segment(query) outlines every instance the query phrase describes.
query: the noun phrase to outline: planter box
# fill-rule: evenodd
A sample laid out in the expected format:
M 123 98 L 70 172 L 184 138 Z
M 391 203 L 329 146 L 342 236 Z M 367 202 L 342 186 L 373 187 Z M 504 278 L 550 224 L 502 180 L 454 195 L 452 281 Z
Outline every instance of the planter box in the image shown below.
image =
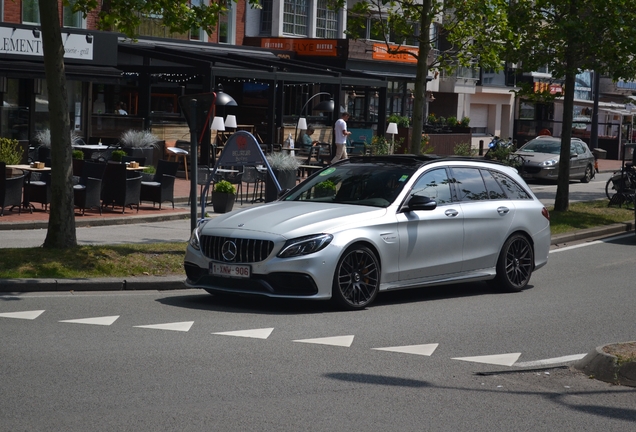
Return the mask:
M 215 213 L 226 213 L 231 211 L 233 207 L 235 200 L 236 196 L 235 194 L 231 194 L 219 192 L 212 192 L 212 201 L 213 209 Z
M 296 184 L 296 170 L 292 171 L 283 171 L 273 170 L 275 176 L 282 190 L 288 189 L 292 189 Z M 265 202 L 269 202 L 274 201 L 278 198 L 278 192 L 275 185 L 268 172 L 266 179 L 265 190 Z

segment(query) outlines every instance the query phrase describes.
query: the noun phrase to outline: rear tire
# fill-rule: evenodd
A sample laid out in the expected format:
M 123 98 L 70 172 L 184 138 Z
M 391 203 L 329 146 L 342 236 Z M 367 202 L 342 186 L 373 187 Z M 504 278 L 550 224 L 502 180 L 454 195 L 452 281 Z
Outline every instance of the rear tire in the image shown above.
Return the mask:
M 514 234 L 504 243 L 497 262 L 495 284 L 498 290 L 505 292 L 518 292 L 524 289 L 528 285 L 534 266 L 534 258 L 532 246 L 526 237 L 520 234 Z
M 615 193 L 616 193 L 614 185 L 614 183 L 610 177 L 606 183 L 605 188 L 605 192 L 608 199 L 611 200 Z
M 332 299 L 338 307 L 348 310 L 358 310 L 363 309 L 372 303 L 379 291 L 380 279 L 380 267 L 379 262 L 374 252 L 366 246 L 358 245 L 353 245 L 345 251 L 338 263 L 335 270 L 332 288 Z

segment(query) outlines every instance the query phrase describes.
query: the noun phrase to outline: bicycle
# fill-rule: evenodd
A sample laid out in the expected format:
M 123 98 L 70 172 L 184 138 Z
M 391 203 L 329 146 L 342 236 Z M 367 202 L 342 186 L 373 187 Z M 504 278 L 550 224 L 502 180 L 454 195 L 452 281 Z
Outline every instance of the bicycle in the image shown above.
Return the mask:
M 617 205 L 621 208 L 623 204 L 629 205 L 634 203 L 634 198 L 636 191 L 636 169 L 630 164 L 628 164 L 620 170 L 613 173 L 606 183 L 605 188 L 606 195 L 609 200 L 608 206 Z

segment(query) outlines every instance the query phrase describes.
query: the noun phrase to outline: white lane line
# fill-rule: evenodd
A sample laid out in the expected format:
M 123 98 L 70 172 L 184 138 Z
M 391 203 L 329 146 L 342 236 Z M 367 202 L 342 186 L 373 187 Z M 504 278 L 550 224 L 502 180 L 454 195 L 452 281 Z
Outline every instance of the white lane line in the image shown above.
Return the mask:
M 605 243 L 627 237 L 634 237 L 634 233 L 630 233 L 626 234 L 622 234 L 618 236 L 615 236 L 600 240 L 569 246 L 564 247 L 552 250 L 548 253 L 553 253 L 565 251 L 598 244 Z
M 560 357 L 526 362 L 515 363 L 514 366 L 517 367 L 534 367 L 550 365 L 575 361 L 579 360 L 585 357 L 588 354 L 577 354 L 575 355 L 564 356 Z
M 33 311 L 12 312 L 4 313 L 0 313 L 0 317 L 21 319 L 34 320 L 46 310 L 35 310 Z
M 223 332 L 217 332 L 212 334 L 238 337 L 242 337 L 262 339 L 267 339 L 275 328 L 263 328 L 261 329 L 256 329 L 235 331 Z
M 58 322 L 67 323 L 85 324 L 94 325 L 99 325 L 108 326 L 115 322 L 120 316 L 104 316 L 106 317 L 87 318 L 83 319 L 63 320 Z
M 330 337 L 309 339 L 297 340 L 292 341 L 294 342 L 307 343 L 337 346 L 350 347 L 354 339 L 354 335 L 350 335 L 344 336 Z
M 520 357 L 521 353 L 510 353 L 506 354 L 491 355 L 470 357 L 454 358 L 451 359 L 455 360 L 466 361 L 480 363 L 491 364 L 505 366 L 511 366 L 515 364 L 519 357 Z
M 419 355 L 430 356 L 434 353 L 439 344 L 435 343 L 436 344 L 427 344 L 404 346 L 389 347 L 379 348 L 371 348 L 374 350 L 378 350 L 385 351 L 402 353 Z
M 179 331 L 186 332 L 190 329 L 194 322 L 195 321 L 190 321 L 186 322 L 181 322 L 160 324 L 148 325 L 132 326 L 138 328 L 158 329 L 162 330 Z

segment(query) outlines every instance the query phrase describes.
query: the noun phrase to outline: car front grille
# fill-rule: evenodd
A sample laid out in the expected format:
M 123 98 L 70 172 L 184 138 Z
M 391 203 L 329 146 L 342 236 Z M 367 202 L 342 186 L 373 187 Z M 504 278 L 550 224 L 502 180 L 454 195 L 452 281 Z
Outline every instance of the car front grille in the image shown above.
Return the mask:
M 204 255 L 208 258 L 217 261 L 237 263 L 250 263 L 259 262 L 265 260 L 273 250 L 274 245 L 273 241 L 249 239 L 212 236 L 203 236 L 200 238 L 201 249 Z M 231 246 L 231 254 L 226 250 L 224 255 L 224 245 Z M 228 258 L 235 254 L 233 260 Z M 228 242 L 234 245 L 226 244 Z

